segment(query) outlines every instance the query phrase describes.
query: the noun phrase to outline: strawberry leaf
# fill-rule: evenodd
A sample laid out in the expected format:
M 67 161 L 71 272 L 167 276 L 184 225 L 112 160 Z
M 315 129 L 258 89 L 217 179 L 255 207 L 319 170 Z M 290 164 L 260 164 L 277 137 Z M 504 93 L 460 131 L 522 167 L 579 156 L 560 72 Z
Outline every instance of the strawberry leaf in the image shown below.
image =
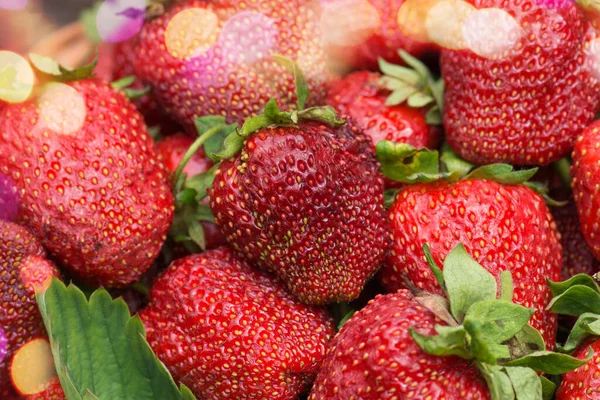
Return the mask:
M 445 284 L 443 273 L 442 271 L 433 258 L 430 248 L 428 244 L 423 244 L 423 252 L 426 260 L 431 269 L 433 274 L 437 281 L 440 287 L 447 294 L 447 290 Z
M 578 274 L 565 281 L 559 282 L 555 282 L 548 280 L 547 283 L 551 291 L 553 296 L 558 296 L 562 294 L 572 287 L 577 286 L 586 286 L 590 288 L 599 293 L 600 293 L 600 288 L 595 279 L 589 275 L 585 274 Z
M 537 173 L 538 168 L 533 168 L 525 170 L 519 170 L 515 171 L 513 166 L 506 164 L 492 164 L 479 167 L 466 176 L 464 179 L 486 179 L 495 181 L 502 184 L 523 184 Z
M 273 58 L 281 65 L 293 74 L 295 82 L 296 91 L 297 99 L 297 111 L 301 111 L 304 110 L 306 102 L 309 96 L 309 88 L 304 75 L 298 65 L 292 60 L 281 55 L 272 55 Z
M 476 302 L 467 310 L 464 322 L 470 321 L 477 322 L 481 327 L 480 332 L 485 341 L 493 343 L 499 343 L 510 339 L 526 325 L 535 312 L 533 308 L 530 309 L 510 302 L 493 299 Z
M 165 367 L 153 353 L 145 338 L 145 329 L 139 317 L 130 317 L 129 310 L 123 300 L 113 300 L 106 290 L 100 289 L 93 293 L 88 301 L 83 293 L 73 285 L 67 287 L 56 278 L 45 293 L 37 296 L 38 303 L 50 340 L 58 375 L 69 400 L 91 399 L 95 398 L 117 400 L 137 399 L 142 400 L 194 399 L 187 389 L 179 389 Z
M 472 164 L 461 158 L 455 153 L 447 142 L 442 143 L 440 162 L 441 161 L 442 170 L 450 173 L 452 180 L 457 180 L 461 179 L 467 175 L 475 166 Z
M 465 359 L 470 359 L 471 356 L 467 348 L 467 334 L 463 326 L 451 327 L 436 325 L 435 329 L 438 335 L 432 336 L 424 335 L 419 333 L 414 329 L 410 327 L 410 335 L 423 351 L 430 355 L 443 356 L 455 355 Z
M 446 178 L 449 174 L 439 172 L 439 156 L 437 151 L 424 149 L 419 150 L 408 144 L 382 140 L 377 143 L 376 147 L 377 159 L 381 165 L 381 171 L 386 177 L 402 183 L 419 183 L 430 182 Z
M 512 275 L 510 271 L 502 271 L 500 274 L 500 294 L 499 299 L 509 302 L 512 302 L 513 296 L 514 287 L 513 282 Z
M 589 336 L 593 335 L 600 336 L 600 315 L 589 313 L 585 313 L 580 316 L 573 327 L 564 345 L 562 346 L 558 346 L 559 352 L 571 353 L 577 349 Z
M 590 348 L 589 351 L 584 359 L 575 358 L 568 355 L 547 351 L 539 351 L 514 360 L 512 360 L 504 364 L 506 366 L 518 366 L 527 367 L 547 374 L 556 375 L 564 374 L 585 364 L 590 361 L 594 354 L 594 350 Z
M 528 324 L 523 327 L 514 337 L 504 343 L 508 346 L 510 353 L 510 359 L 520 358 L 528 354 L 545 349 L 545 344 L 540 332 Z
M 38 73 L 39 77 L 44 80 L 49 81 L 65 82 L 83 79 L 85 79 L 92 76 L 94 68 L 96 67 L 98 60 L 98 54 L 96 53 L 95 59 L 87 65 L 74 69 L 70 69 L 63 66 L 53 59 L 49 57 L 45 57 L 34 53 L 30 53 L 29 58 L 32 65 Z
M 542 387 L 542 399 L 545 400 L 551 400 L 554 398 L 554 394 L 556 390 L 556 384 L 545 377 L 541 375 L 539 377 Z
M 554 313 L 574 316 L 578 316 L 584 313 L 589 313 L 600 314 L 600 295 L 597 291 L 587 286 L 580 285 L 571 287 L 561 294 L 553 299 L 547 307 Z
M 511 380 L 502 367 L 496 366 L 494 365 L 480 364 L 479 368 L 489 387 L 492 400 L 515 400 L 515 395 Z
M 505 367 L 504 369 L 509 377 L 515 393 L 516 399 L 521 400 L 538 400 L 542 398 L 542 383 L 535 371 L 529 368 L 519 367 Z

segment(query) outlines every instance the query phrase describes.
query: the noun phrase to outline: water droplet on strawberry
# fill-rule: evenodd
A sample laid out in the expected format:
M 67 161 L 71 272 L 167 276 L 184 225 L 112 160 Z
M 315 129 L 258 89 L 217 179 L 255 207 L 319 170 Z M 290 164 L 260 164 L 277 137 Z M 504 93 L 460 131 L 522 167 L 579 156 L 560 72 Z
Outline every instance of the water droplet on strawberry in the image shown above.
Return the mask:
M 145 19 L 146 13 L 146 4 L 145 0 L 105 0 L 99 8 L 96 18 L 97 29 L 100 36 L 106 42 L 114 43 L 127 40 L 134 36 L 140 31 Z
M 14 220 L 18 212 L 19 204 L 19 198 L 15 184 L 10 177 L 0 173 L 0 220 L 10 221 Z
M 82 127 L 85 121 L 87 112 L 84 98 L 77 90 L 70 86 L 60 83 L 51 83 L 45 89 L 44 94 L 38 99 L 39 115 L 38 126 L 42 129 L 46 128 L 62 135 L 72 135 L 79 131 Z
M 459 50 L 467 48 L 463 32 L 463 27 L 470 14 L 476 10 L 472 5 L 462 0 L 444 0 L 434 5 L 429 11 L 425 21 L 425 25 L 429 39 L 440 46 L 449 49 Z
M 168 52 L 174 57 L 184 59 L 198 56 L 209 50 L 216 41 L 219 34 L 218 22 L 219 22 L 217 15 L 210 10 L 202 8 L 190 8 L 180 12 L 171 19 L 165 31 L 165 41 Z
M 469 14 L 463 25 L 463 36 L 465 40 L 466 47 L 480 56 L 490 59 L 500 59 L 507 58 L 511 56 L 516 45 L 523 35 L 524 31 L 515 19 L 508 13 L 502 9 L 494 8 L 488 8 L 475 11 Z

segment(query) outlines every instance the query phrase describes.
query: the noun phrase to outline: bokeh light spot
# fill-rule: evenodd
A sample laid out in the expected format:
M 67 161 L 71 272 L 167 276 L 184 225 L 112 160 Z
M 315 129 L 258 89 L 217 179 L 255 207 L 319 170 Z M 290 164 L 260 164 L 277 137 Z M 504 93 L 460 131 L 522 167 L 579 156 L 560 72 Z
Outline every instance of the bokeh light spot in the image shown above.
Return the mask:
M 600 82 L 600 38 L 596 38 L 591 40 L 585 48 L 586 64 L 585 64 L 591 76 L 598 82 Z
M 17 188 L 13 180 L 8 176 L 0 173 L 0 220 L 13 221 L 17 215 L 19 207 L 19 197 Z
M 25 58 L 13 52 L 1 50 L 0 53 L 0 100 L 12 103 L 18 103 L 26 101 L 32 92 L 35 80 L 35 76 L 32 67 Z
M 477 10 L 472 5 L 462 0 L 444 0 L 434 5 L 429 11 L 425 23 L 426 28 L 429 39 L 433 42 L 444 48 L 458 50 L 466 48 L 465 39 L 463 35 L 463 27 L 464 23 L 471 13 Z
M 0 330 L 0 364 L 1 364 L 8 351 L 8 340 L 4 331 L 1 327 Z
M 22 9 L 26 7 L 28 3 L 28 0 L 0 0 L 0 9 L 17 10 Z
M 38 103 L 40 117 L 38 123 L 43 125 L 43 128 L 47 128 L 61 135 L 72 135 L 78 132 L 82 127 L 85 121 L 87 111 L 85 101 L 82 95 L 75 89 L 65 84 L 59 83 L 51 83 L 46 86 L 43 95 L 39 98 Z
M 358 45 L 366 41 L 381 25 L 381 18 L 377 9 L 366 0 L 339 0 L 325 4 L 323 8 L 321 19 L 322 34 L 324 41 L 339 46 L 351 46 Z
M 142 29 L 146 14 L 146 4 L 145 0 L 105 0 L 101 5 L 96 16 L 96 25 L 98 33 L 103 40 L 107 42 L 114 43 L 124 41 L 129 39 L 138 33 Z
M 515 19 L 504 10 L 496 8 L 489 8 L 475 11 L 470 13 L 463 26 L 463 35 L 467 48 L 482 57 L 490 59 L 498 59 L 507 58 L 513 54 L 513 50 L 523 34 L 523 30 Z
M 432 8 L 443 0 L 406 0 L 401 6 L 398 12 L 397 18 L 397 22 L 402 32 L 413 39 L 423 42 L 427 42 L 430 40 L 425 23 L 427 16 Z
M 222 51 L 229 60 L 236 62 L 252 63 L 263 58 L 270 56 L 272 50 L 276 45 L 276 40 L 278 35 L 278 31 L 274 20 L 258 12 L 246 11 L 237 14 L 228 20 L 222 28 L 219 39 L 219 44 Z
M 216 41 L 219 33 L 218 24 L 219 21 L 217 15 L 211 11 L 203 8 L 192 8 L 180 12 L 172 18 L 167 27 L 165 34 L 165 40 L 168 52 L 174 57 L 184 59 L 200 55 L 207 51 Z

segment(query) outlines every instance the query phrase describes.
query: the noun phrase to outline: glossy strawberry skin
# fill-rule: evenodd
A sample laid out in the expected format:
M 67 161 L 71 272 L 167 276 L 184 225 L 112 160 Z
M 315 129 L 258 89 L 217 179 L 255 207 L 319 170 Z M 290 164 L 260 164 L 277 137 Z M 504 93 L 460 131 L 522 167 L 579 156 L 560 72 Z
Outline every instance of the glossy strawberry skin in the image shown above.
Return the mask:
M 556 400 L 587 399 L 595 399 L 597 394 L 597 388 L 600 387 L 600 365 L 598 361 L 597 355 L 600 351 L 600 340 L 596 340 L 591 342 L 589 341 L 578 349 L 573 355 L 578 358 L 582 359 L 586 357 L 590 349 L 593 349 L 595 354 L 591 361 L 578 368 L 563 375 L 561 384 L 556 393 Z
M 477 368 L 467 361 L 455 356 L 439 357 L 428 355 L 422 351 L 410 336 L 409 329 L 411 327 L 421 334 L 432 335 L 436 333 L 434 329 L 434 325 L 447 325 L 431 312 L 420 305 L 407 290 L 401 290 L 393 294 L 379 295 L 347 322 L 332 342 L 308 400 L 372 400 L 397 398 L 402 399 L 434 400 L 451 399 L 490 399 L 489 391 Z
M 411 108 L 406 104 L 391 106 L 385 106 L 386 98 L 390 95 L 390 91 L 379 87 L 378 82 L 381 77 L 380 73 L 373 73 L 365 71 L 358 71 L 350 74 L 332 83 L 328 93 L 328 104 L 334 107 L 340 114 L 349 116 L 361 127 L 365 134 L 371 137 L 375 145 L 381 140 L 387 140 L 400 143 L 407 143 L 417 148 L 425 147 L 434 150 L 439 144 L 441 133 L 439 128 L 426 124 L 425 115 L 427 110 Z
M 167 137 L 155 144 L 157 151 L 162 157 L 167 170 L 173 172 L 176 170 L 190 146 L 194 143 L 195 139 L 183 133 L 178 133 Z M 195 153 L 185 167 L 184 172 L 190 177 L 208 171 L 214 164 L 205 154 L 203 146 Z
M 493 181 L 479 180 L 465 180 L 452 184 L 443 182 L 413 185 L 403 189 L 389 212 L 393 240 L 389 257 L 381 275 L 382 283 L 392 292 L 404 286 L 404 276 L 420 289 L 442 293 L 424 257 L 422 246 L 427 243 L 437 264 L 443 266 L 443 256 L 461 242 L 473 258 L 497 278 L 502 270 L 510 270 L 514 281 L 514 302 L 538 310 L 531 319 L 531 325 L 541 332 L 549 348 L 554 348 L 557 323 L 556 316 L 544 310 L 552 297 L 545 279 L 556 281 L 561 279 L 562 252 L 556 225 L 542 198 L 531 190 L 521 185 L 504 186 Z
M 574 203 L 570 203 L 566 206 L 553 208 L 552 213 L 555 219 L 558 230 L 561 235 L 561 241 L 563 252 L 563 258 L 562 279 L 566 280 L 578 274 L 587 274 L 591 275 L 600 271 L 600 262 L 594 256 L 587 245 L 582 232 L 580 223 L 578 218 L 577 209 Z
M 65 395 L 63 391 L 58 377 L 56 377 L 51 382 L 47 389 L 40 393 L 23 397 L 23 400 L 62 400 L 66 399 Z
M 590 65 L 592 57 L 588 52 L 588 41 L 597 36 L 590 24 L 584 21 L 574 3 L 565 7 L 548 7 L 542 2 L 531 0 L 508 2 L 500 0 L 468 0 L 477 8 L 497 7 L 509 12 L 523 28 L 524 32 L 515 53 L 507 59 L 493 60 L 481 57 L 470 51 L 458 51 L 446 50 L 442 52 L 441 66 L 446 87 L 444 107 L 444 124 L 448 142 L 461 157 L 477 164 L 500 162 L 522 165 L 544 165 L 561 158 L 569 153 L 578 134 L 593 120 L 600 105 L 599 85 L 590 70 L 598 69 L 598 65 Z
M 211 207 L 217 224 L 235 251 L 252 263 L 279 276 L 295 296 L 303 302 L 321 304 L 356 299 L 366 282 L 379 268 L 388 247 L 388 228 L 383 205 L 383 183 L 370 139 L 359 132 L 358 128 L 350 123 L 336 129 L 314 122 L 305 122 L 296 127 L 273 127 L 260 130 L 248 139 L 240 155 L 233 159 L 222 163 L 216 174 L 211 193 Z
M 152 85 L 154 93 L 170 115 L 191 133 L 195 133 L 193 122 L 195 117 L 207 115 L 224 115 L 229 122 L 242 122 L 249 116 L 258 114 L 271 97 L 275 97 L 283 109 L 293 107 L 296 101 L 292 74 L 288 72 L 272 58 L 270 54 L 281 54 L 296 61 L 306 76 L 311 92 L 310 103 L 321 104 L 325 97 L 325 58 L 316 21 L 316 12 L 310 2 L 299 0 L 280 2 L 265 0 L 246 2 L 185 0 L 172 6 L 162 15 L 147 22 L 141 31 L 135 51 L 136 59 L 135 65 L 138 76 Z M 164 33 L 169 31 L 169 25 L 175 18 L 174 27 L 188 16 L 199 14 L 216 18 L 216 31 L 202 33 L 206 35 L 201 41 L 209 41 L 206 46 L 189 56 L 184 52 L 176 57 L 170 49 L 178 43 L 192 42 L 193 30 L 181 30 L 187 34 L 178 42 L 173 39 L 167 40 Z M 211 24 L 203 16 L 201 25 L 206 29 Z
M 600 168 L 599 164 L 600 158 L 600 150 L 598 150 L 597 144 L 600 139 L 600 122 L 595 122 L 584 130 L 577 140 L 575 146 L 572 156 L 573 160 L 572 171 L 572 183 L 573 193 L 577 208 L 582 231 L 585 238 L 590 249 L 596 258 L 600 258 L 600 244 L 598 224 L 599 218 L 597 212 L 600 206 L 600 197 L 597 193 L 597 186 L 600 182 L 599 178 Z
M 5 106 L 0 112 L 0 153 L 9 155 L 0 159 L 0 171 L 13 179 L 21 193 L 20 209 L 16 221 L 28 227 L 57 260 L 68 268 L 69 272 L 85 282 L 110 286 L 124 286 L 137 280 L 152 263 L 164 242 L 173 214 L 173 199 L 168 183 L 168 176 L 147 133 L 142 117 L 122 93 L 116 92 L 102 81 L 92 79 L 78 81 L 62 86 L 56 96 L 69 95 L 81 101 L 85 118 L 77 130 L 57 132 L 54 124 L 46 124 L 46 117 L 35 99 L 22 104 Z M 69 124 L 73 121 L 70 114 L 62 120 Z
M 436 53 L 434 44 L 421 42 L 405 34 L 398 22 L 398 12 L 406 0 L 361 0 L 356 1 L 338 0 L 320 0 L 323 7 L 323 13 L 334 13 L 337 8 L 336 3 L 350 7 L 354 4 L 364 1 L 364 6 L 368 7 L 373 17 L 377 16 L 379 23 L 372 26 L 371 32 L 364 37 L 359 43 L 348 43 L 344 45 L 331 40 L 326 41 L 327 51 L 333 65 L 339 68 L 350 69 L 361 69 L 376 70 L 378 66 L 378 58 L 383 58 L 389 62 L 396 64 L 404 64 L 397 51 L 402 49 L 418 57 Z M 326 32 L 333 29 L 339 29 L 340 20 L 335 21 L 336 17 L 332 15 L 330 18 L 322 17 L 322 29 L 325 33 L 325 38 L 329 37 Z M 348 36 L 352 34 L 355 29 L 363 30 L 365 26 L 358 22 L 347 21 Z M 360 21 L 361 17 L 355 14 L 351 17 Z
M 42 319 L 37 306 L 35 295 L 35 286 L 43 286 L 51 276 L 59 277 L 59 272 L 51 262 L 45 259 L 47 254 L 39 241 L 26 229 L 16 224 L 0 220 L 0 326 L 7 338 L 8 342 L 7 352 L 4 358 L 0 360 L 0 398 L 5 399 L 18 398 L 17 394 L 12 385 L 9 370 L 10 362 L 14 353 L 23 345 L 33 338 L 47 336 Z
M 335 333 L 331 318 L 324 309 L 300 304 L 290 296 L 275 278 L 255 270 L 243 261 L 235 257 L 231 249 L 222 248 L 176 260 L 152 287 L 150 305 L 140 314 L 147 330 L 148 341 L 157 355 L 177 380 L 186 385 L 199 397 L 214 399 L 253 399 L 292 400 L 309 387 L 319 368 L 329 341 Z

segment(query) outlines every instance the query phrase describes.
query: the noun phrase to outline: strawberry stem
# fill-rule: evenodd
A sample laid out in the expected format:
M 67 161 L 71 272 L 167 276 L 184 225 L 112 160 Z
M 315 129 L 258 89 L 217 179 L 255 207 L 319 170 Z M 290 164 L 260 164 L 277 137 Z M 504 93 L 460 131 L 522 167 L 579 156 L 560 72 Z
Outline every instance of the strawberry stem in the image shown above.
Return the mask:
M 193 156 L 205 143 L 209 139 L 213 136 L 221 131 L 225 127 L 223 126 L 219 125 L 208 130 L 198 137 L 194 143 L 190 146 L 182 159 L 176 170 L 174 174 L 174 182 L 176 183 L 180 181 L 183 171 L 185 167 L 189 161 Z

